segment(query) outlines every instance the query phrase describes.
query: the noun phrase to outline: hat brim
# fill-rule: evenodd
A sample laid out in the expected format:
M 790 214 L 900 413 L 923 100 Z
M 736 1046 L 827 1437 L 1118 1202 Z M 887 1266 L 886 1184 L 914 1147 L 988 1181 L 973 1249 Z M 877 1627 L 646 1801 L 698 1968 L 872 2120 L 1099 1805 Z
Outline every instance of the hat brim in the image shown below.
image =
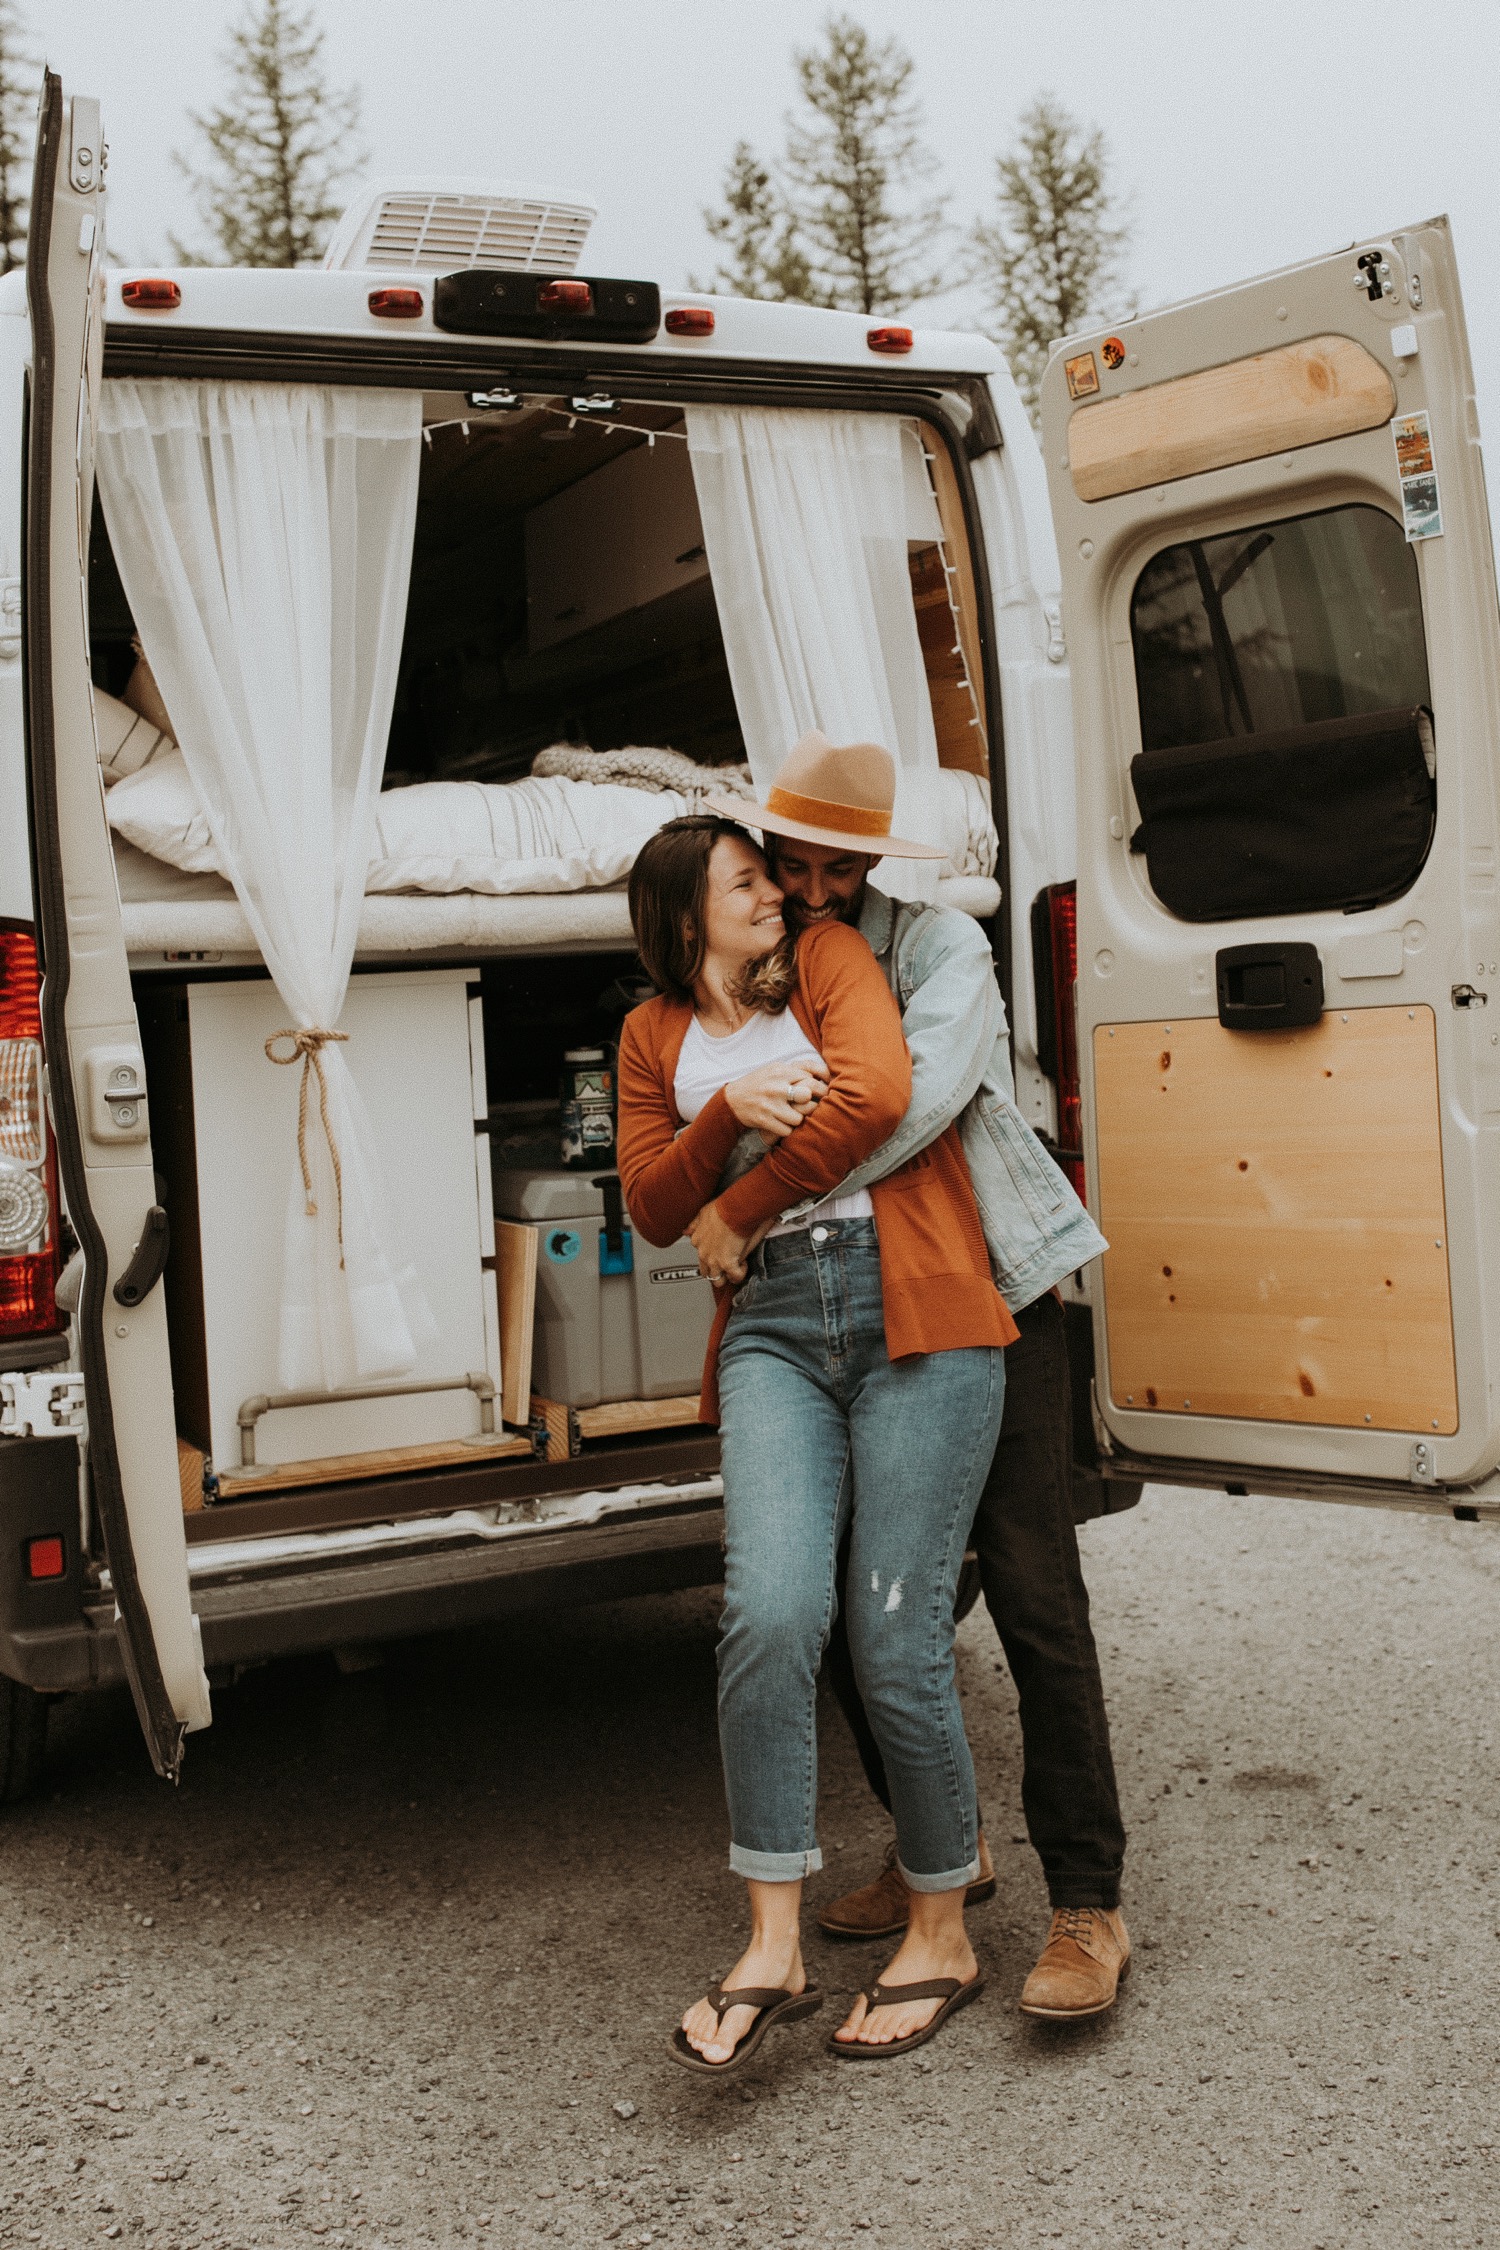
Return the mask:
M 943 847 L 887 836 L 876 836 L 810 825 L 767 811 L 753 801 L 706 794 L 701 801 L 706 809 L 749 828 L 841 851 L 857 852 L 875 859 L 887 857 L 944 862 L 951 856 Z

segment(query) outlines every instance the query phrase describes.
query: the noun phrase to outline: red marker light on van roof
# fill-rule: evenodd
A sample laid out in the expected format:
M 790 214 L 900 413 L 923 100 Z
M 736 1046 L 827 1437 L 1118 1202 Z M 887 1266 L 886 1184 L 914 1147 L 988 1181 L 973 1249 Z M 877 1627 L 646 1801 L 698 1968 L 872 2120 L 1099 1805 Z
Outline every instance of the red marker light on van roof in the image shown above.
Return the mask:
M 419 318 L 424 311 L 424 300 L 421 290 L 412 288 L 385 286 L 370 291 L 367 299 L 368 309 L 372 315 L 389 318 Z
M 713 335 L 716 323 L 714 310 L 707 308 L 682 307 L 670 309 L 665 313 L 663 325 L 667 333 L 674 336 L 701 337 Z
M 181 286 L 174 280 L 164 277 L 125 280 L 121 288 L 122 302 L 131 309 L 144 310 L 170 310 L 179 308 L 182 300 Z
M 885 325 L 868 330 L 866 339 L 868 348 L 875 352 L 890 355 L 900 355 L 908 353 L 914 348 L 914 336 L 911 327 L 896 325 Z
M 49 1580 L 61 1578 L 66 1574 L 66 1558 L 64 1542 L 60 1536 L 46 1536 L 29 1539 L 26 1543 L 25 1552 L 27 1576 L 32 1580 Z
M 571 313 L 586 313 L 592 308 L 592 290 L 590 282 L 574 279 L 553 279 L 543 284 L 538 291 L 536 301 L 538 309 L 545 312 Z

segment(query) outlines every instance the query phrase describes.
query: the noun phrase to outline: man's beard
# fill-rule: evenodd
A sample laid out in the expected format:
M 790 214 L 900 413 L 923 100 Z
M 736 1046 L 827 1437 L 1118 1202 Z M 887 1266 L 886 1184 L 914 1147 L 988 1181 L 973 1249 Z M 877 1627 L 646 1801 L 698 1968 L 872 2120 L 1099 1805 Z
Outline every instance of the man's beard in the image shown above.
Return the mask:
M 863 882 L 850 900 L 830 899 L 826 905 L 833 911 L 821 910 L 811 914 L 790 892 L 784 895 L 783 914 L 795 934 L 826 921 L 840 920 L 851 925 L 858 925 L 865 898 L 867 883 Z

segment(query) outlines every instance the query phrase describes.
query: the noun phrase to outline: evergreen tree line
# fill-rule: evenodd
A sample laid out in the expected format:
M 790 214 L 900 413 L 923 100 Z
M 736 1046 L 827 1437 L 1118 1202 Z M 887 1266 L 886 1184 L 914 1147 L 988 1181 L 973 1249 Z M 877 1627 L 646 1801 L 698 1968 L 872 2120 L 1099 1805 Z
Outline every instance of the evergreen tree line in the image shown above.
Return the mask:
M 1112 189 L 1105 138 L 1044 94 L 1023 112 L 1013 147 L 997 157 L 993 208 L 964 229 L 955 226 L 924 131 L 912 57 L 894 37 L 876 41 L 850 14 L 828 16 L 814 45 L 792 56 L 796 100 L 780 156 L 766 161 L 743 139 L 730 156 L 719 203 L 702 214 L 717 260 L 703 287 L 768 299 L 896 316 L 961 288 L 972 292 L 1032 406 L 1055 339 L 1099 319 L 1129 316 L 1135 305 L 1123 282 L 1129 230 Z M 174 159 L 189 184 L 204 232 L 204 249 L 171 239 L 180 262 L 289 267 L 316 262 L 362 163 L 359 92 L 329 85 L 314 9 L 283 0 L 249 0 L 225 52 L 225 99 L 204 114 L 189 113 L 197 147 Z M 38 70 L 17 0 L 0 0 L 0 272 L 23 257 Z

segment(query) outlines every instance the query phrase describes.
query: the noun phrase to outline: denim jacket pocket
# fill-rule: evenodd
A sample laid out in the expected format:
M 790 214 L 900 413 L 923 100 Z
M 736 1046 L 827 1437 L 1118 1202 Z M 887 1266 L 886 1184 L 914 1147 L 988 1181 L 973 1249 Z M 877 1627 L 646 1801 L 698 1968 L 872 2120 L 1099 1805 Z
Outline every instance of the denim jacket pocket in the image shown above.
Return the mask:
M 1009 1104 L 981 1097 L 977 1108 L 986 1132 L 996 1149 L 1015 1190 L 1040 1228 L 1050 1236 L 1075 1200 L 1069 1183 L 1041 1146 L 1034 1132 Z

